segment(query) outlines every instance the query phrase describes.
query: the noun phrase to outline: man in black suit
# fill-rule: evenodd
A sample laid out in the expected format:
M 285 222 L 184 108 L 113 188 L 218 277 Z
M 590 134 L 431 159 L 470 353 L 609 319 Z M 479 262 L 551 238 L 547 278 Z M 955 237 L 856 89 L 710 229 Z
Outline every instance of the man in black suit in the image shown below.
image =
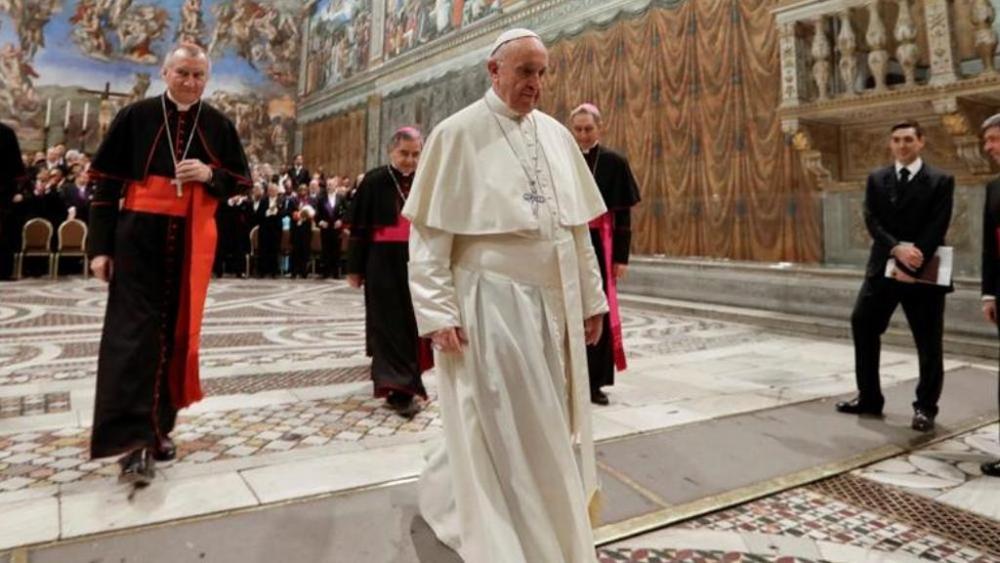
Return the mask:
M 873 172 L 868 178 L 864 204 L 864 219 L 873 241 L 865 278 L 851 318 L 855 350 L 856 376 L 859 394 L 854 400 L 837 403 L 837 410 L 844 413 L 881 416 L 884 402 L 880 386 L 879 370 L 880 340 L 898 304 L 902 304 L 916 343 L 919 360 L 919 375 L 912 428 L 923 433 L 932 430 L 943 385 L 942 339 L 945 296 L 953 288 L 915 283 L 945 239 L 953 207 L 954 177 L 926 164 L 919 157 L 925 143 L 921 126 L 913 120 L 892 126 L 889 145 L 896 163 Z M 897 273 L 893 280 L 884 276 L 889 258 L 894 259 Z
M 333 177 L 326 181 L 326 191 L 319 197 L 317 205 L 317 224 L 321 230 L 322 261 L 324 266 L 323 278 L 331 277 L 337 280 L 340 276 L 341 246 L 346 194 L 346 189 L 341 186 L 339 178 Z
M 984 207 L 982 257 L 981 269 L 982 277 L 982 309 L 987 320 L 996 326 L 998 318 L 996 300 L 1000 286 L 1000 213 L 1000 178 L 988 183 Z M 983 123 L 982 130 L 985 151 L 995 162 L 1000 163 L 1000 114 L 995 114 Z M 981 470 L 984 475 L 1000 477 L 1000 460 L 982 464 Z
M 312 179 L 309 170 L 305 168 L 303 156 L 301 154 L 295 156 L 293 166 L 288 169 L 287 174 L 293 182 L 293 191 L 297 190 L 300 185 L 308 185 Z

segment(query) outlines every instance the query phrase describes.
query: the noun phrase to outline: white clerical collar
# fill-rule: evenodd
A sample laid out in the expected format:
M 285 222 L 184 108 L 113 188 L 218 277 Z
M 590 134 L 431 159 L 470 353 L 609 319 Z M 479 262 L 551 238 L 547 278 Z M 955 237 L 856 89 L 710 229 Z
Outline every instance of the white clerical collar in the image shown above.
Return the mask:
M 515 111 L 508 106 L 496 93 L 492 87 L 486 92 L 486 98 L 489 107 L 492 111 L 515 121 L 519 121 L 530 114 L 522 114 Z
M 584 155 L 589 155 L 592 151 L 596 150 L 599 145 L 599 142 L 600 141 L 596 142 L 590 147 L 582 151 Z
M 178 102 L 170 93 L 168 88 L 165 92 L 167 99 L 177 106 L 179 112 L 184 112 L 188 111 L 191 107 L 197 103 L 197 100 L 190 104 L 183 104 Z
M 917 173 L 922 169 L 923 165 L 922 158 L 918 157 L 916 160 L 905 166 L 899 162 L 895 162 L 895 167 L 896 177 L 899 178 L 901 169 L 905 168 L 908 169 L 910 173 L 909 178 L 911 180 L 916 177 Z

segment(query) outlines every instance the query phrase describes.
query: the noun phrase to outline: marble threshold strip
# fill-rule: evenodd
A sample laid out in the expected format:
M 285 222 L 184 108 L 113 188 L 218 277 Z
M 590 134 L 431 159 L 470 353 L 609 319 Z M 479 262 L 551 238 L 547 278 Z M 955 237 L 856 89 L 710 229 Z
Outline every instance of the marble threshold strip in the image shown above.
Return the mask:
M 983 415 L 959 425 L 948 432 L 906 447 L 895 445 L 887 445 L 838 461 L 813 467 L 762 482 L 682 504 L 669 507 L 616 523 L 599 527 L 595 531 L 595 541 L 598 546 L 603 546 L 708 514 L 743 504 L 787 490 L 803 486 L 932 445 L 940 443 L 998 421 L 998 417 Z M 635 489 L 639 494 L 643 494 L 642 489 Z

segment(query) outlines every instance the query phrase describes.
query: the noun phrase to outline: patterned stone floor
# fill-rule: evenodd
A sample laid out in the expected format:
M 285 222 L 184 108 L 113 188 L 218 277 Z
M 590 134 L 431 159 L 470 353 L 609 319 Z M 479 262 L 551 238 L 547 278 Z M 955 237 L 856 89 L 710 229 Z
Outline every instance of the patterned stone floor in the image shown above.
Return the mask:
M 179 460 L 161 467 L 164 480 L 149 501 L 126 499 L 115 483 L 114 460 L 89 460 L 87 454 L 96 362 L 106 290 L 100 282 L 74 279 L 63 281 L 34 280 L 0 285 L 0 514 L 19 513 L 17 527 L 0 517 L 0 549 L 227 511 L 412 478 L 420 470 L 425 442 L 437 439 L 440 424 L 433 373 L 426 378 L 431 400 L 413 421 L 402 420 L 371 398 L 363 333 L 362 295 L 339 282 L 271 280 L 219 280 L 211 286 L 204 327 L 202 370 L 206 400 L 183 412 L 174 436 L 179 446 Z M 996 534 L 1000 491 L 975 472 L 977 461 L 1000 453 L 993 425 L 902 459 L 887 461 L 826 483 L 799 488 L 602 549 L 600 562 L 866 561 L 872 553 L 891 561 L 930 560 L 964 562 L 1000 561 L 996 547 L 974 536 Z M 848 392 L 853 386 L 850 344 L 774 335 L 750 326 L 636 310 L 622 311 L 630 369 L 610 391 L 613 405 L 593 412 L 596 438 L 608 439 Z M 914 378 L 917 362 L 911 353 L 886 350 L 883 356 L 885 384 Z M 924 519 L 906 516 L 905 507 L 957 522 L 970 533 L 937 530 Z M 865 500 L 878 497 L 883 509 Z M 948 370 L 963 363 L 949 359 Z

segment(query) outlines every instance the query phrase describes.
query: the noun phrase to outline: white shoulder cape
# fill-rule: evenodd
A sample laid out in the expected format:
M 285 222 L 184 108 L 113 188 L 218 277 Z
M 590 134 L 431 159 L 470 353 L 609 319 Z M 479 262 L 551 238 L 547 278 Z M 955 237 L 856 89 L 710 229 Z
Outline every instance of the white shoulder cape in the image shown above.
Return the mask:
M 481 99 L 439 123 L 428 138 L 418 166 L 412 189 L 402 212 L 412 223 L 462 235 L 498 234 L 538 229 L 538 221 L 532 211 L 532 204 L 523 198 L 529 187 L 528 178 L 517 158 L 507 143 L 488 105 Z M 553 118 L 537 110 L 531 114 L 537 123 L 539 141 L 551 169 L 560 225 L 567 227 L 585 224 L 606 212 L 605 205 L 581 152 L 568 130 Z

